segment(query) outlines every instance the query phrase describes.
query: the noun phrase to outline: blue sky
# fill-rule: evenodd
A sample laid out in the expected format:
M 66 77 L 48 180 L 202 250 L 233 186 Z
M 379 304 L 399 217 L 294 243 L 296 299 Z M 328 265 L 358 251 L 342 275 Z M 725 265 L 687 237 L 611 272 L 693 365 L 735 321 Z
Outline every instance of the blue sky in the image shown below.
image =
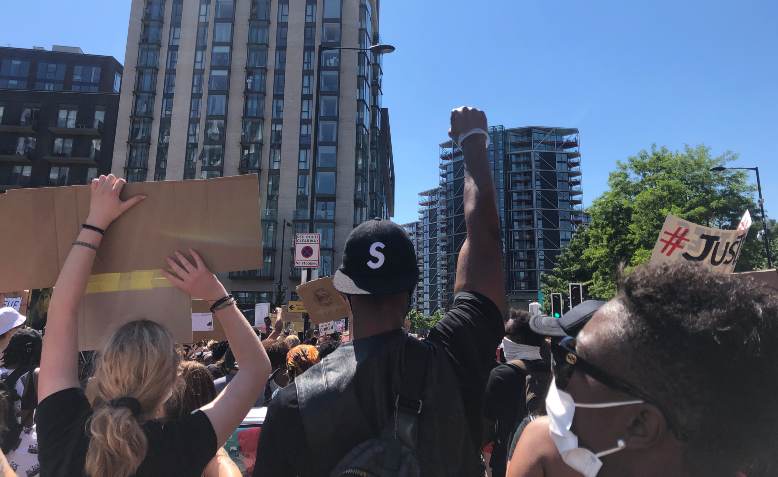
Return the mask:
M 778 2 L 767 0 L 602 1 L 490 0 L 382 0 L 382 39 L 397 46 L 397 52 L 385 58 L 384 105 L 390 108 L 398 185 L 396 219 L 399 223 L 416 219 L 416 193 L 437 185 L 438 144 L 446 137 L 450 109 L 463 104 L 475 105 L 487 111 L 491 123 L 508 126 L 541 125 L 578 127 L 581 132 L 584 192 L 587 204 L 604 190 L 615 163 L 654 143 L 675 149 L 705 143 L 717 154 L 729 150 L 740 154 L 739 166 L 760 166 L 768 213 L 778 213 Z M 0 45 L 50 47 L 53 43 L 77 45 L 89 53 L 108 54 L 123 60 L 130 0 L 28 0 L 24 2 L 3 1 Z

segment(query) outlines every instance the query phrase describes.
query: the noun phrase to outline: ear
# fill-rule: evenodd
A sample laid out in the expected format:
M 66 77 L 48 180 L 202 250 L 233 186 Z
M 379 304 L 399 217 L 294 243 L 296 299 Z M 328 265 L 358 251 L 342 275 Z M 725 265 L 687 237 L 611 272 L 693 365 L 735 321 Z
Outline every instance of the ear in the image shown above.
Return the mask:
M 646 449 L 658 446 L 670 429 L 662 412 L 654 404 L 644 404 L 637 406 L 628 427 L 625 439 L 628 448 L 635 449 Z

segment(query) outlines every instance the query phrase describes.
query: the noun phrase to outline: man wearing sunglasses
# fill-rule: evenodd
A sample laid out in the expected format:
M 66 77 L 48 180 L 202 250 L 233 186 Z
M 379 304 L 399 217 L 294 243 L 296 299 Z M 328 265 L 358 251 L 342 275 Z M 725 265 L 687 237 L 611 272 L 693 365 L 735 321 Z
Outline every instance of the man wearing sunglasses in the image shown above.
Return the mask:
M 693 476 L 732 477 L 757 474 L 748 470 L 769 466 L 778 442 L 778 409 L 773 400 L 778 388 L 778 298 L 754 283 L 733 275 L 717 275 L 695 266 L 685 264 L 640 268 L 624 279 L 617 297 L 599 310 L 575 339 L 563 339 L 552 352 L 554 380 L 547 398 L 548 417 L 534 421 L 523 434 L 507 474 L 514 477 L 543 476 L 627 476 L 656 477 Z

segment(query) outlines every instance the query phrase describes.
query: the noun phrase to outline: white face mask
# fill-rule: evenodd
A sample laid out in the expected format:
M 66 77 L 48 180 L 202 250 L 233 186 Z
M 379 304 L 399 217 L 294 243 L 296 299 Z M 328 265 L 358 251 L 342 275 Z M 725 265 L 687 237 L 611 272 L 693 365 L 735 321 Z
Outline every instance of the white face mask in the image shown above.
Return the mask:
M 584 448 L 578 447 L 578 437 L 571 430 L 576 407 L 582 408 L 601 409 L 641 404 L 643 400 L 590 404 L 576 403 L 570 394 L 557 388 L 553 379 L 546 398 L 546 408 L 550 423 L 549 428 L 550 434 L 564 462 L 585 477 L 596 477 L 603 464 L 600 458 L 623 450 L 627 446 L 623 439 L 618 439 L 616 447 L 596 453 Z

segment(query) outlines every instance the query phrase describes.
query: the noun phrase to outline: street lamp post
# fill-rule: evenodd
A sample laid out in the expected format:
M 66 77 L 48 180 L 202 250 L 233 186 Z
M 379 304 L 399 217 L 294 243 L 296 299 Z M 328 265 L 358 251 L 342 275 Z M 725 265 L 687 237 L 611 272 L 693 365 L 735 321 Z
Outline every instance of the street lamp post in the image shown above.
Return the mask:
M 321 83 L 323 51 L 351 51 L 366 52 L 368 51 L 378 55 L 391 53 L 395 51 L 395 47 L 388 44 L 379 44 L 373 45 L 368 48 L 330 47 L 319 44 L 317 51 L 317 57 L 315 97 L 314 118 L 312 124 L 313 129 L 311 166 L 310 167 L 309 206 L 309 232 L 314 233 L 315 212 L 316 176 L 317 172 L 319 141 L 319 126 L 321 103 Z M 310 269 L 303 270 L 304 276 L 304 281 L 309 275 Z M 340 68 L 340 58 L 338 65 Z
M 719 166 L 711 169 L 714 172 L 722 172 L 728 170 L 743 170 L 754 171 L 756 175 L 759 203 L 762 219 L 764 242 L 765 250 L 768 264 L 768 268 L 773 268 L 773 264 L 769 231 L 764 205 L 764 200 L 762 192 L 759 168 L 757 167 L 750 168 L 730 167 Z

